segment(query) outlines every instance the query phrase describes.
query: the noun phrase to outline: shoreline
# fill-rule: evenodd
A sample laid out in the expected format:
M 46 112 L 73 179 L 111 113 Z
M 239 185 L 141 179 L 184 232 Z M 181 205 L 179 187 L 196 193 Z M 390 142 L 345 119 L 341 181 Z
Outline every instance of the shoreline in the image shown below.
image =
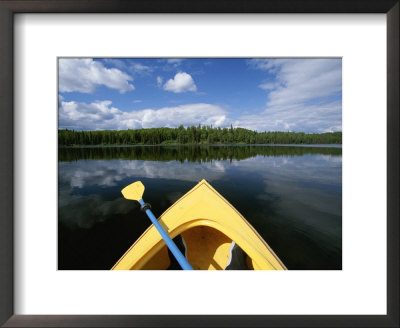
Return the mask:
M 114 145 L 82 145 L 62 146 L 58 145 L 58 148 L 121 148 L 126 147 L 124 148 L 137 147 L 174 147 L 178 146 L 182 147 L 191 146 L 202 146 L 221 147 L 226 146 L 230 147 L 235 146 L 235 147 L 246 146 L 254 146 L 261 147 L 259 146 L 276 147 L 303 147 L 326 148 L 342 148 L 342 144 L 241 144 L 243 143 L 237 144 L 198 144 L 194 143 L 192 144 L 188 143 L 184 144 L 174 143 L 168 144 L 135 144 L 129 145 L 125 144 L 119 145 L 118 144 Z

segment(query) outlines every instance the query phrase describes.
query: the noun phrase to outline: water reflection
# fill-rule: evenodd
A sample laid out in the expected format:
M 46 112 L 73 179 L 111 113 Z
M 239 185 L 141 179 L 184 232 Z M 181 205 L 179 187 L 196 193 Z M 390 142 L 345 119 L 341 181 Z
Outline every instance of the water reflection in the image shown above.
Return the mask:
M 72 148 L 62 150 L 59 165 L 59 248 L 59 268 L 65 268 L 87 268 L 108 269 L 149 224 L 147 219 L 139 212 L 136 203 L 122 199 L 120 191 L 124 186 L 136 180 L 142 180 L 146 186 L 145 199 L 152 203 L 155 214 L 159 215 L 201 179 L 206 179 L 243 214 L 282 259 L 289 269 L 341 269 L 341 242 L 342 238 L 341 205 L 342 185 L 341 148 L 282 147 L 254 146 L 228 147 L 214 147 L 194 147 L 133 147 L 121 153 L 115 148 Z M 88 254 L 74 254 L 74 250 L 68 248 L 72 243 L 79 245 L 84 238 L 84 243 L 112 244 L 116 252 L 98 259 L 99 249 L 93 246 L 87 250 Z M 77 255 L 90 259 L 90 263 L 73 259 Z M 142 159 L 120 159 L 125 156 Z M 99 159 L 103 154 L 106 159 Z
M 253 145 L 233 146 L 218 146 L 208 145 L 206 146 L 194 145 L 192 146 L 138 146 L 116 147 L 79 147 L 59 148 L 58 155 L 60 161 L 74 161 L 84 159 L 96 159 L 100 160 L 123 159 L 148 160 L 155 161 L 165 161 L 176 160 L 182 162 L 186 161 L 195 162 L 205 162 L 213 160 L 219 160 L 234 159 L 239 160 L 253 157 L 258 155 L 269 156 L 299 156 L 309 154 L 323 154 L 333 156 L 341 156 L 342 152 L 341 147 L 333 145 L 330 147 L 308 146 L 257 146 Z

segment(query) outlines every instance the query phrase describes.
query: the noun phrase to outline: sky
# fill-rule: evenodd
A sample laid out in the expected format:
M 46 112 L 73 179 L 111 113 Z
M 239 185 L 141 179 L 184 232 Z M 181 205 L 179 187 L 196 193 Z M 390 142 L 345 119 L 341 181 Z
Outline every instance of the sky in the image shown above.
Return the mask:
M 216 127 L 240 127 L 258 131 L 287 131 L 313 133 L 342 131 L 342 61 L 338 58 L 295 59 L 291 58 L 111 58 L 59 58 L 58 63 L 58 112 L 60 129 L 89 130 L 114 130 L 205 125 Z

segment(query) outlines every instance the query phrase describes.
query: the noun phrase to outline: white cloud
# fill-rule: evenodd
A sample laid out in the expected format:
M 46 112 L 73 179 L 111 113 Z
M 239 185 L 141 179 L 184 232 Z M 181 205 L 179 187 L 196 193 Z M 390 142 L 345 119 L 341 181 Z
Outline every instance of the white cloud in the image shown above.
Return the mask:
M 110 65 L 120 69 L 122 70 L 126 70 L 127 68 L 127 66 L 124 61 L 120 59 L 110 58 L 104 58 L 103 61 L 104 62 Z
M 79 130 L 129 129 L 147 128 L 158 127 L 176 127 L 180 125 L 188 126 L 201 124 L 202 125 L 225 126 L 227 123 L 226 111 L 218 106 L 204 103 L 190 104 L 173 107 L 166 107 L 159 109 L 145 109 L 137 111 L 128 112 L 124 112 L 112 106 L 110 101 L 105 101 L 90 103 L 79 103 L 74 101 L 66 102 L 61 100 L 59 111 L 59 129 L 65 128 Z
M 77 59 L 63 58 L 59 60 L 59 92 L 75 92 L 90 93 L 94 92 L 97 86 L 103 85 L 109 88 L 118 90 L 120 93 L 124 93 L 128 91 L 134 90 L 134 85 L 128 82 L 134 79 L 129 75 L 116 68 L 105 68 L 101 62 L 90 59 Z
M 162 86 L 163 78 L 161 76 L 157 76 L 157 80 L 156 78 L 157 82 L 157 86 L 160 87 Z
M 154 68 L 131 60 L 132 59 L 125 59 L 125 60 L 109 58 L 103 58 L 102 61 L 119 69 L 133 73 L 145 75 L 150 73 L 154 71 Z
M 129 70 L 136 73 L 143 74 L 147 74 L 152 72 L 153 70 L 153 68 L 149 66 L 144 65 L 139 63 L 133 63 L 129 66 Z
M 173 58 L 169 58 L 171 59 L 167 59 L 167 63 L 173 65 L 175 67 L 179 66 L 182 63 L 183 59 Z
M 323 104 L 309 105 L 300 104 L 279 108 L 270 108 L 259 114 L 251 115 L 243 115 L 236 120 L 233 125 L 259 131 L 286 131 L 309 132 L 319 132 L 317 133 L 328 132 L 341 131 L 341 111 L 342 107 L 340 101 Z
M 268 130 L 276 131 L 281 130 L 313 132 L 341 131 L 342 117 L 341 92 L 342 86 L 342 68 L 340 59 L 255 59 L 248 62 L 251 67 L 269 72 L 269 78 L 275 75 L 275 82 L 262 84 L 258 86 L 267 91 L 268 95 L 265 109 L 261 114 L 242 116 L 234 124 L 261 131 Z
M 264 84 L 260 84 L 259 87 L 260 88 L 264 90 L 271 90 L 275 88 L 276 88 L 276 84 L 272 83 L 262 83 Z
M 59 111 L 59 127 L 61 128 L 88 129 L 92 126 L 94 127 L 103 125 L 113 121 L 118 114 L 119 116 L 122 112 L 116 108 L 111 106 L 111 101 L 102 101 L 89 104 L 83 103 L 79 103 L 72 101 L 69 102 L 61 101 Z
M 260 59 L 256 59 L 251 62 L 255 67 L 276 75 L 276 82 L 274 90 L 269 95 L 268 106 L 281 105 L 290 105 L 315 99 L 319 99 L 336 95 L 341 92 L 342 80 L 341 59 L 272 59 L 266 60 Z
M 185 72 L 178 72 L 173 79 L 169 79 L 164 85 L 164 90 L 169 91 L 176 93 L 180 93 L 190 91 L 196 91 L 197 89 L 193 79 L 192 79 L 191 75 Z

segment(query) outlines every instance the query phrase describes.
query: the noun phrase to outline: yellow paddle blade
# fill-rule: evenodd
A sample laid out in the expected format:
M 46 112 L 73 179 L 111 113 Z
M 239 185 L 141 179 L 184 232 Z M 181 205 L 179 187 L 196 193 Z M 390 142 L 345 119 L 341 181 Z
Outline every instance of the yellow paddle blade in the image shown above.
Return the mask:
M 126 199 L 134 200 L 138 201 L 142 198 L 144 191 L 145 188 L 141 181 L 137 181 L 127 186 L 123 189 L 122 188 L 121 192 Z

